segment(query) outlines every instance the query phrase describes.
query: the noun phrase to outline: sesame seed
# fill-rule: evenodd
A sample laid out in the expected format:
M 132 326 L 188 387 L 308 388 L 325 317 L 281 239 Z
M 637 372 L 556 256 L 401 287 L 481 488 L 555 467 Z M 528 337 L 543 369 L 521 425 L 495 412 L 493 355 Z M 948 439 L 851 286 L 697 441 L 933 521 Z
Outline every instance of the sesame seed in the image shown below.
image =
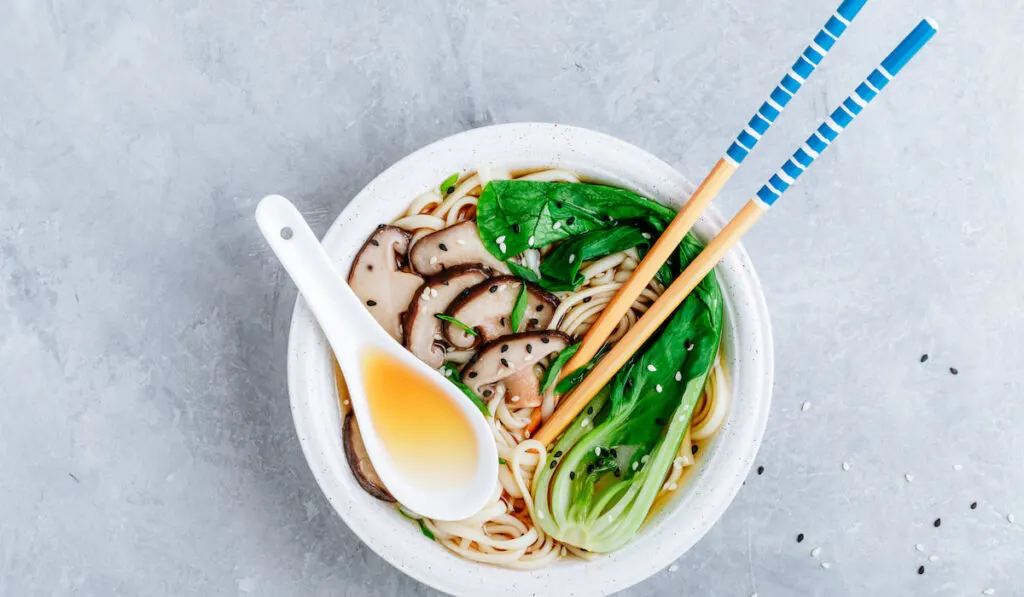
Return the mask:
M 490 397 L 493 393 L 493 391 L 489 389 L 483 391 L 483 396 L 486 397 Z
M 563 451 L 558 451 L 553 454 L 554 458 L 559 458 L 563 456 Z
M 542 312 L 544 308 L 544 305 L 542 304 L 538 304 L 535 309 L 538 312 Z
M 617 478 L 620 478 L 621 476 L 621 470 L 617 468 L 616 468 L 614 472 L 614 476 Z
M 525 347 L 527 353 L 532 353 L 532 345 L 528 343 Z
M 764 473 L 765 469 L 765 467 L 763 466 L 759 466 L 757 470 L 757 474 L 760 475 L 761 475 Z
M 949 370 L 952 375 L 958 375 L 958 369 L 954 367 L 950 367 Z
M 596 447 L 594 451 L 596 456 L 600 457 L 601 453 L 601 449 L 600 447 Z
M 934 521 L 933 526 L 937 528 L 941 526 L 941 518 L 938 518 Z
M 801 411 L 804 412 L 808 411 L 810 409 L 811 405 L 810 401 L 805 401 L 801 406 Z
M 570 471 L 569 476 L 570 480 L 574 480 L 576 475 L 575 472 L 576 471 Z
M 677 382 L 682 380 L 682 376 L 681 372 L 676 372 L 675 377 L 674 377 Z
M 696 455 L 698 453 L 699 447 L 695 444 L 691 446 L 691 453 L 692 455 Z
M 510 366 L 508 361 L 505 358 L 501 358 L 500 360 L 501 364 L 505 367 L 509 367 Z
M 850 464 L 847 462 L 843 462 L 842 465 L 842 469 L 845 471 L 849 471 L 850 469 Z
M 592 464 L 587 466 L 587 474 L 589 474 L 593 473 L 594 469 L 594 464 L 593 466 Z
M 448 251 L 448 250 L 447 246 L 443 243 L 440 243 L 438 246 L 441 251 Z
M 913 481 L 914 480 L 914 476 L 911 474 L 908 473 L 904 475 L 905 480 L 909 483 Z
M 669 572 L 672 573 L 677 571 L 679 567 L 675 564 L 672 564 L 668 569 Z
M 505 353 L 509 349 L 509 345 L 507 344 L 503 344 L 500 350 L 501 353 Z
M 368 306 L 372 307 L 377 305 L 377 302 L 373 300 L 369 300 L 365 302 Z
M 528 240 L 528 246 L 532 247 L 534 245 L 535 241 L 535 237 L 533 236 L 531 236 Z
M 984 595 L 994 595 L 996 591 L 992 588 L 988 588 L 982 591 L 983 596 Z
M 929 562 L 934 562 L 939 560 L 939 557 L 935 555 L 931 555 L 928 559 Z
M 657 384 L 655 390 L 656 388 L 656 392 L 661 393 L 663 390 L 662 386 L 659 384 Z
M 503 254 L 507 252 L 507 246 L 503 243 L 499 243 L 499 249 Z
M 438 257 L 434 256 L 432 256 L 429 260 L 429 264 L 433 265 L 437 263 L 438 261 Z
M 797 543 L 801 543 L 804 540 L 805 536 L 803 533 L 801 533 L 797 535 L 796 540 Z
M 545 337 L 541 337 L 541 342 L 545 344 L 547 344 L 551 341 L 550 340 L 548 337 L 544 336 Z
M 820 565 L 820 567 L 824 569 L 828 569 L 831 567 L 831 563 L 827 562 L 822 562 Z
M 553 224 L 552 228 L 555 230 L 559 229 L 561 227 L 562 223 L 557 221 Z
M 379 241 L 378 241 L 375 239 L 371 239 L 369 242 L 374 246 L 380 246 Z
M 953 470 L 958 472 L 962 470 L 963 466 L 960 464 L 953 464 L 952 467 Z
M 919 575 L 923 575 L 925 572 L 925 568 L 922 564 L 918 569 L 917 571 Z
M 591 407 L 588 407 L 587 412 L 588 415 L 592 415 L 594 410 L 593 406 L 589 406 Z
M 1007 521 L 1012 524 L 1015 522 L 1015 518 L 1014 514 L 1010 513 L 1006 515 L 1006 517 Z
M 920 360 L 921 363 L 925 363 L 929 358 L 929 355 L 926 353 L 921 355 Z
M 519 223 L 518 222 L 512 224 L 512 229 L 515 234 L 519 234 L 521 231 L 521 227 Z
M 590 422 L 589 418 L 584 418 L 581 422 L 581 427 L 586 427 L 588 426 Z
M 511 397 L 511 401 L 513 402 L 517 402 L 521 400 L 521 397 L 517 395 L 515 395 Z
M 925 550 L 924 546 L 921 544 L 919 543 L 915 545 L 915 549 L 920 552 L 924 552 Z
M 592 298 L 593 297 L 587 296 L 589 297 L 586 297 L 581 301 L 585 304 L 591 302 Z
M 453 373 L 454 372 L 450 369 L 446 369 L 448 368 L 444 369 L 444 375 L 447 377 L 451 377 Z
M 497 285 L 493 285 L 489 287 L 489 292 L 491 293 L 493 293 L 497 292 L 498 288 L 498 286 Z
M 576 219 L 575 216 L 571 216 L 566 220 L 566 224 L 570 226 L 574 224 Z
M 648 233 L 645 232 L 641 234 L 644 239 L 650 239 L 651 237 L 652 236 Z
M 821 549 L 820 547 L 816 547 L 811 550 L 810 555 L 812 557 L 816 558 L 819 556 Z
M 524 433 L 524 437 L 526 438 L 530 438 L 531 434 L 532 433 L 528 430 L 527 429 Z
M 575 254 L 570 254 L 569 259 L 568 257 L 568 261 L 571 265 L 575 260 Z
M 477 377 L 478 373 L 475 371 L 471 371 L 468 375 L 469 378 L 473 378 Z
M 507 236 L 503 235 L 496 238 L 495 241 L 498 244 L 502 244 L 506 241 L 506 237 Z
M 433 298 L 438 296 L 438 292 L 435 288 L 431 288 L 430 291 L 430 296 Z
M 466 241 L 463 239 L 457 239 L 455 244 L 464 245 L 466 244 Z
M 650 457 L 650 455 L 649 454 L 645 454 L 641 459 L 641 463 L 645 464 L 649 461 Z
M 556 468 L 557 464 L 557 461 L 553 460 L 552 461 L 550 464 L 550 468 L 552 469 Z
M 692 340 L 688 339 L 687 339 L 684 344 L 686 351 L 692 351 L 695 345 L 694 344 Z
M 647 367 L 648 371 L 653 372 L 654 372 L 657 370 L 655 366 L 653 364 L 649 364 Z
M 974 510 L 977 509 L 978 503 L 976 502 L 972 502 L 970 506 L 970 509 Z
M 631 468 L 635 471 L 636 470 L 639 468 L 639 463 L 640 462 L 634 461 Z

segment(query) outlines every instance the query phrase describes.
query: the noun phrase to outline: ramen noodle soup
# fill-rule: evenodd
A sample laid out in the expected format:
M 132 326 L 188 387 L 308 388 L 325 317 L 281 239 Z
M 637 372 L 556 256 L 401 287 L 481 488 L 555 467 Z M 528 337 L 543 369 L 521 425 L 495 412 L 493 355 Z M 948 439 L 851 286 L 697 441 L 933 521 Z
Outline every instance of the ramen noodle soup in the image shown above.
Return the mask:
M 530 438 L 593 364 L 573 373 L 561 371 L 579 342 L 675 214 L 673 210 L 623 189 L 583 182 L 572 172 L 558 168 L 516 173 L 491 168 L 451 177 L 413 201 L 400 218 L 380 225 L 368 238 L 351 265 L 347 281 L 380 325 L 420 359 L 437 369 L 479 407 L 491 425 L 499 457 L 499 480 L 490 503 L 471 518 L 455 522 L 424 519 L 396 504 L 397 513 L 413 519 L 425 535 L 457 555 L 479 562 L 523 570 L 542 568 L 563 557 L 594 558 L 625 545 L 658 507 L 684 484 L 686 472 L 701 455 L 701 446 L 723 426 L 729 406 L 729 392 L 720 354 L 723 300 L 714 273 L 710 274 L 553 444 L 547 447 Z M 423 426 L 442 426 L 446 413 L 423 412 L 414 388 L 403 388 L 400 378 L 382 377 L 379 384 L 390 387 L 383 417 L 396 437 L 427 437 L 456 446 L 455 431 L 423 435 Z M 608 340 L 609 346 L 622 337 L 702 247 L 690 235 L 639 296 Z M 345 412 L 343 433 L 347 459 L 359 484 L 378 500 L 395 501 L 374 471 L 363 446 L 339 375 L 339 390 Z M 430 462 L 417 475 L 441 475 L 446 463 Z M 473 456 L 452 451 L 451 466 Z M 416 443 L 404 441 L 403 449 L 415 455 Z

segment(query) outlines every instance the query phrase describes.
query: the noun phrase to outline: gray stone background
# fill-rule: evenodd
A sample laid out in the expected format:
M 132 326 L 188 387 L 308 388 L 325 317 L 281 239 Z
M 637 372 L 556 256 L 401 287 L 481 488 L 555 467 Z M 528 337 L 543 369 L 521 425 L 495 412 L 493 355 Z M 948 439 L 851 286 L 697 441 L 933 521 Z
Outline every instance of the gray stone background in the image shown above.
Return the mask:
M 550 1 L 135 0 L 3 0 L 0 14 L 0 596 L 433 595 L 364 548 L 327 505 L 305 464 L 291 422 L 284 379 L 287 326 L 296 292 L 264 246 L 251 217 L 258 197 L 275 191 L 294 198 L 320 234 L 360 187 L 400 157 L 442 136 L 493 122 L 556 121 L 605 131 L 646 148 L 699 180 L 836 3 L 804 0 Z M 775 328 L 778 385 L 760 465 L 720 523 L 680 562 L 623 595 L 795 596 L 930 595 L 1024 595 L 1024 449 L 1022 265 L 1024 258 L 1024 82 L 1019 56 L 1024 7 L 1008 0 L 895 0 L 872 2 L 717 203 L 731 214 L 922 15 L 933 15 L 944 28 L 930 46 L 745 241 L 758 266 Z

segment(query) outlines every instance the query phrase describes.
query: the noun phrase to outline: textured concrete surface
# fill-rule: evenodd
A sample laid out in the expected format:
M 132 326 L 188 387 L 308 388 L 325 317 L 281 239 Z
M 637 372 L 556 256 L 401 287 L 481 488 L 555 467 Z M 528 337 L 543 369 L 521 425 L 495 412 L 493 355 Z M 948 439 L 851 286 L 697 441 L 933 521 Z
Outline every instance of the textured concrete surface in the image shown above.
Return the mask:
M 293 197 L 321 233 L 348 199 L 386 165 L 436 138 L 490 122 L 553 120 L 606 131 L 649 149 L 695 178 L 701 178 L 832 7 L 832 2 L 733 0 L 631 1 L 250 1 L 4 0 L 0 13 L 0 596 L 432 595 L 364 548 L 327 506 L 306 466 L 293 430 L 286 398 L 284 355 L 294 289 L 264 248 L 251 217 L 257 198 L 272 191 Z M 1024 446 L 1022 264 L 1024 260 L 1024 81 L 1018 55 L 1024 8 L 1006 0 L 905 0 L 872 3 L 728 189 L 719 206 L 732 212 L 921 15 L 932 14 L 944 26 L 940 36 L 748 238 L 772 310 L 778 359 L 775 401 L 760 465 L 722 521 L 677 566 L 624 593 L 629 596 L 976 595 L 990 586 L 1000 595 L 1024 595 Z

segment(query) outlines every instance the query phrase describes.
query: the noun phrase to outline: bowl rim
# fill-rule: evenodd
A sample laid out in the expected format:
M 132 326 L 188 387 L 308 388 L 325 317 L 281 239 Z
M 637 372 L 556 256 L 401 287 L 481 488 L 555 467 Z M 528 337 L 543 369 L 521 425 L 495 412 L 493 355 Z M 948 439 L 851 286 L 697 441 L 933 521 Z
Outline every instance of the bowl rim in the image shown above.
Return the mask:
M 358 488 L 340 454 L 341 428 L 333 425 L 330 403 L 338 410 L 328 346 L 301 294 L 296 300 L 289 332 L 287 373 L 291 410 L 302 450 L 320 489 L 347 526 L 375 553 L 398 569 L 426 585 L 453 595 L 479 595 L 486 581 L 490 586 L 487 594 L 520 596 L 557 590 L 560 595 L 606 595 L 645 580 L 690 549 L 717 522 L 737 494 L 754 461 L 766 428 L 772 393 L 774 361 L 770 318 L 757 274 L 745 249 L 738 244 L 717 267 L 726 303 L 726 347 L 737 353 L 729 357 L 738 365 L 730 386 L 733 402 L 726 427 L 715 436 L 710 454 L 698 462 L 697 472 L 657 517 L 658 524 L 646 524 L 637 538 L 620 551 L 592 562 L 561 563 L 539 571 L 523 572 L 488 566 L 458 558 L 439 546 L 424 545 L 429 550 L 418 554 L 410 539 L 420 533 L 405 521 L 406 530 L 390 523 L 401 520 L 389 505 L 376 504 Z M 535 163 L 568 166 L 575 160 L 594 166 L 588 175 L 678 205 L 693 193 L 693 186 L 682 174 L 652 154 L 615 137 L 579 127 L 533 122 L 496 125 L 469 130 L 441 139 L 406 156 L 373 179 L 341 211 L 323 238 L 324 247 L 339 262 L 339 270 L 346 273 L 356 245 L 384 218 L 379 199 L 390 196 L 396 215 L 415 197 L 451 173 L 453 160 L 462 174 L 484 163 L 514 164 L 516 159 L 494 159 L 503 152 L 522 155 L 524 148 L 544 147 Z M 720 231 L 726 221 L 711 206 L 694 228 L 704 238 Z M 733 422 L 739 391 L 747 399 L 743 419 Z M 420 188 L 415 194 L 387 192 L 391 186 Z M 730 443 L 717 441 L 743 432 Z M 329 393 L 323 389 L 328 376 Z

